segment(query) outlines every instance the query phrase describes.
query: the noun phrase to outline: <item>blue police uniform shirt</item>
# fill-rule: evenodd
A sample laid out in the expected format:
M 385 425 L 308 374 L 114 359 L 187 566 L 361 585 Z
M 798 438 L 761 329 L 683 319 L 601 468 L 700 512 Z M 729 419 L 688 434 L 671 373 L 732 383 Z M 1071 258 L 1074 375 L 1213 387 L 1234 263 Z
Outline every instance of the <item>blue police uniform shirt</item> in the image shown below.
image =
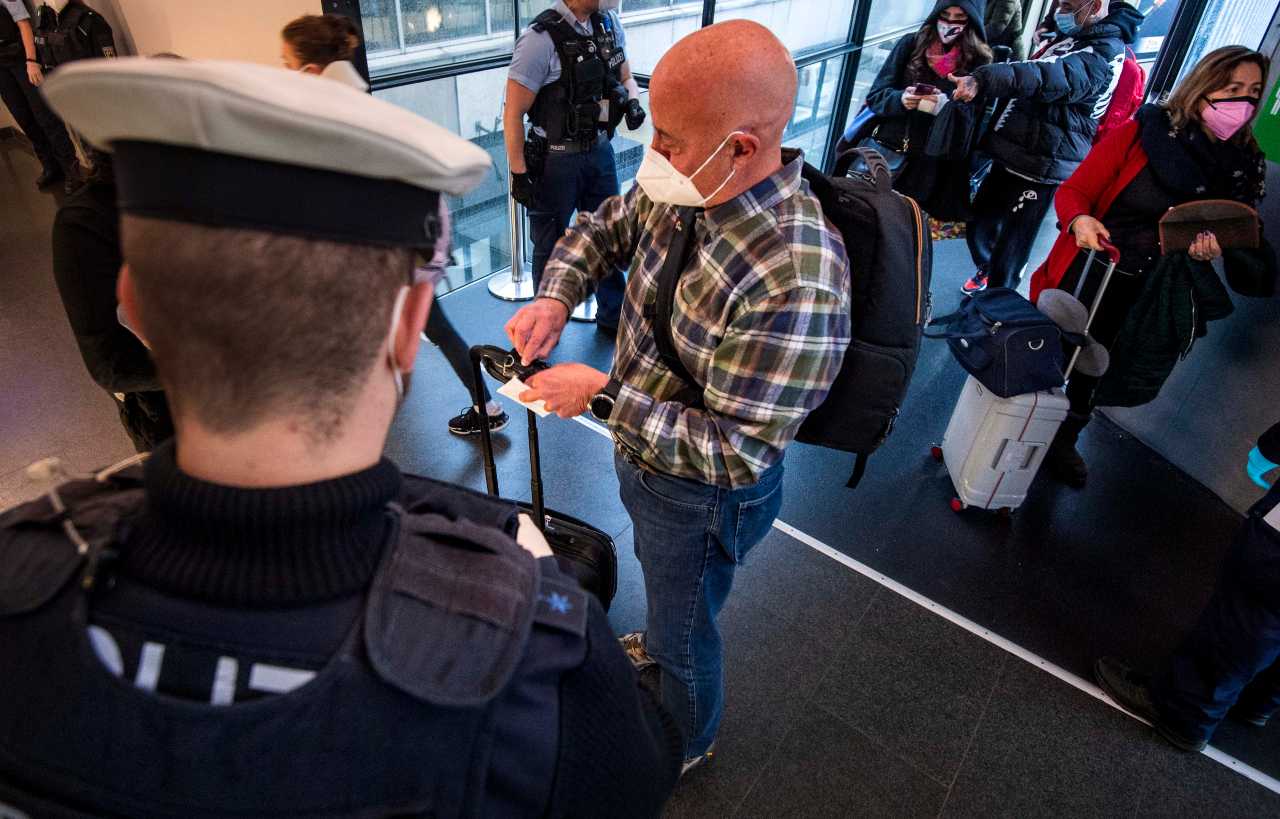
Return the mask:
M 27 20 L 31 17 L 22 0 L 0 0 L 0 6 L 7 11 L 15 23 L 23 20 Z
M 524 31 L 516 44 L 509 70 L 508 77 L 535 94 L 546 86 L 558 80 L 561 74 L 561 63 L 550 34 L 545 31 L 538 32 L 530 28 Z M 587 35 L 593 34 L 592 21 L 580 22 L 563 0 L 557 0 L 553 8 L 580 33 Z M 618 48 L 625 50 L 625 34 L 615 11 L 604 12 L 604 23 L 607 30 L 613 32 Z

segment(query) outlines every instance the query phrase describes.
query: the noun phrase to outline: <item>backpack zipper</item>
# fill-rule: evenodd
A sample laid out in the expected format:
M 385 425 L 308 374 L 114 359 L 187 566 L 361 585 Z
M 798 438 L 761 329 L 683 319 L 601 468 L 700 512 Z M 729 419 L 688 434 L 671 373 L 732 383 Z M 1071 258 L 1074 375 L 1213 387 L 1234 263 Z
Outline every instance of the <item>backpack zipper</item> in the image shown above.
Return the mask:
M 923 227 L 921 210 L 913 198 L 906 196 L 902 196 L 910 205 L 913 211 L 916 227 L 917 250 L 916 267 L 917 284 L 916 297 L 916 316 L 917 326 L 923 322 L 921 312 L 923 284 L 922 278 L 923 232 Z

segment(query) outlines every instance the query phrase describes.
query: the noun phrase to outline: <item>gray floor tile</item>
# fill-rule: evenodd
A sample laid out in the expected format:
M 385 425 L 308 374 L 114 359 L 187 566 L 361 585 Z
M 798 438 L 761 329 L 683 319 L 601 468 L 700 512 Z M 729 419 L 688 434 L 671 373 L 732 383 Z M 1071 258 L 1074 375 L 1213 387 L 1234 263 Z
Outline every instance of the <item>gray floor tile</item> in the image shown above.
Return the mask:
M 947 791 L 932 778 L 856 730 L 818 708 L 797 723 L 787 735 L 766 770 L 747 795 L 737 815 L 747 817 L 936 817 Z
M 1280 795 L 1245 779 L 1237 773 L 1199 754 L 1184 754 L 1151 736 L 1151 741 L 1161 746 L 1153 755 L 1153 774 L 1141 783 L 1137 815 L 1141 819 L 1163 819 L 1167 817 L 1213 817 L 1251 819 L 1255 817 L 1280 816 Z
M 813 701 L 917 765 L 946 786 L 952 783 L 1007 657 L 1001 650 L 897 595 L 887 591 L 876 598 L 850 641 L 824 678 Z
M 748 556 L 738 572 L 727 608 L 734 610 L 745 607 L 763 610 L 795 626 L 808 636 L 839 645 L 845 642 L 880 589 L 879 585 L 777 530 L 773 530 Z
M 811 713 L 811 708 L 798 699 L 785 700 L 765 705 L 752 704 L 745 697 L 735 697 L 731 690 L 717 741 L 715 760 L 705 768 L 691 773 L 679 786 L 671 804 L 684 816 L 686 811 L 698 815 L 708 807 L 729 806 L 751 816 L 750 802 L 746 800 L 748 793 L 772 763 L 779 747 L 790 731 L 807 715 Z
M 1153 741 L 1147 728 L 1118 711 L 1021 661 L 1008 663 L 941 815 L 948 817 L 991 817 L 1132 816 L 1138 807 L 1140 790 L 1153 774 L 1162 748 Z
M 796 551 L 794 541 L 775 530 L 753 550 L 735 582 L 735 587 L 722 613 L 719 624 L 725 648 L 726 697 L 740 705 L 764 708 L 780 702 L 804 701 L 812 696 L 824 672 L 840 651 L 843 641 L 814 627 L 812 621 L 796 615 L 791 609 L 804 603 L 803 589 L 795 590 L 789 599 L 780 592 L 790 586 L 791 579 L 776 567 L 786 558 L 773 556 L 776 551 L 796 555 L 797 562 L 809 560 L 808 556 Z M 856 622 L 875 591 L 855 583 L 849 587 L 849 596 L 837 611 L 825 614 Z M 826 571 L 834 574 L 847 571 L 832 561 Z

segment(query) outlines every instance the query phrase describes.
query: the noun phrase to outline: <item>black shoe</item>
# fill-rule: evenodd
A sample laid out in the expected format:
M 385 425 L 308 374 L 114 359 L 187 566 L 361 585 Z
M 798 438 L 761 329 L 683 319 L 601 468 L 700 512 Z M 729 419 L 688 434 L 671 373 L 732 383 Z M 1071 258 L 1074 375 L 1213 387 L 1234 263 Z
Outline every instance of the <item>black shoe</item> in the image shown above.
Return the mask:
M 1153 700 L 1148 677 L 1135 671 L 1119 660 L 1108 656 L 1095 661 L 1094 671 L 1097 682 L 1113 701 L 1129 712 L 1148 721 L 1160 735 L 1181 751 L 1201 752 L 1208 745 L 1204 739 L 1190 739 L 1166 722 L 1159 713 Z
M 448 423 L 449 431 L 454 434 L 464 436 L 475 435 L 481 433 L 482 425 L 480 413 L 473 407 L 467 407 L 457 416 L 451 419 Z M 509 416 L 505 411 L 495 415 L 488 415 L 488 425 L 491 432 L 496 432 L 504 428 L 509 422 Z
M 1084 488 L 1087 482 L 1088 470 L 1086 463 L 1073 444 L 1063 441 L 1056 440 L 1050 446 L 1045 457 L 1045 464 L 1048 468 L 1051 475 L 1060 482 L 1077 489 Z
M 619 330 L 618 324 L 611 324 L 602 322 L 597 318 L 596 325 L 596 332 L 616 340 Z
M 1260 728 L 1266 727 L 1272 715 L 1255 713 L 1233 709 L 1229 713 L 1229 717 L 1239 722 Z
M 57 168 L 45 168 L 37 179 L 36 184 L 37 188 L 43 190 L 50 187 L 59 182 L 64 180 L 64 174 L 62 170 Z
M 1235 721 L 1261 728 L 1266 726 L 1273 715 L 1262 706 L 1250 702 L 1245 698 L 1241 698 L 1229 711 L 1228 716 Z

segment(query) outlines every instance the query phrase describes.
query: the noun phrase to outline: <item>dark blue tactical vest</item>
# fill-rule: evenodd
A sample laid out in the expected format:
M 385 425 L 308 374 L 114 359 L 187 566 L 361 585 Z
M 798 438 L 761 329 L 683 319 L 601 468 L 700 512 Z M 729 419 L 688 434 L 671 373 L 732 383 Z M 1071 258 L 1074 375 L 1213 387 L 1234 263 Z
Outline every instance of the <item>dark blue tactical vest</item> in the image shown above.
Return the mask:
M 561 63 L 561 77 L 539 90 L 529 113 L 530 122 L 544 129 L 554 152 L 567 143 L 586 148 L 595 143 L 599 133 L 609 123 L 600 123 L 600 101 L 609 99 L 620 85 L 620 68 L 626 58 L 604 16 L 598 13 L 592 15 L 593 35 L 581 34 L 553 8 L 536 17 L 531 27 L 534 31 L 547 33 L 551 38 Z M 626 98 L 624 89 L 620 101 L 610 103 L 620 117 Z
M 514 701 L 556 726 L 560 678 L 584 661 L 588 598 L 572 581 L 529 556 L 506 532 L 513 520 L 511 506 L 425 479 L 406 478 L 406 494 L 389 513 L 398 523 L 363 608 L 340 649 L 310 682 L 288 693 L 220 707 L 145 692 L 116 677 L 97 659 L 88 638 L 88 587 L 99 577 L 99 560 L 121 537 L 144 502 L 139 469 L 105 478 L 70 482 L 49 495 L 0 516 L 0 816 L 60 817 L 403 816 L 461 817 L 544 814 L 551 796 L 551 782 L 526 805 L 496 809 L 485 794 L 495 736 L 521 736 L 521 725 L 496 725 L 497 703 Z M 533 758 L 555 760 L 559 738 L 555 729 L 519 737 Z

